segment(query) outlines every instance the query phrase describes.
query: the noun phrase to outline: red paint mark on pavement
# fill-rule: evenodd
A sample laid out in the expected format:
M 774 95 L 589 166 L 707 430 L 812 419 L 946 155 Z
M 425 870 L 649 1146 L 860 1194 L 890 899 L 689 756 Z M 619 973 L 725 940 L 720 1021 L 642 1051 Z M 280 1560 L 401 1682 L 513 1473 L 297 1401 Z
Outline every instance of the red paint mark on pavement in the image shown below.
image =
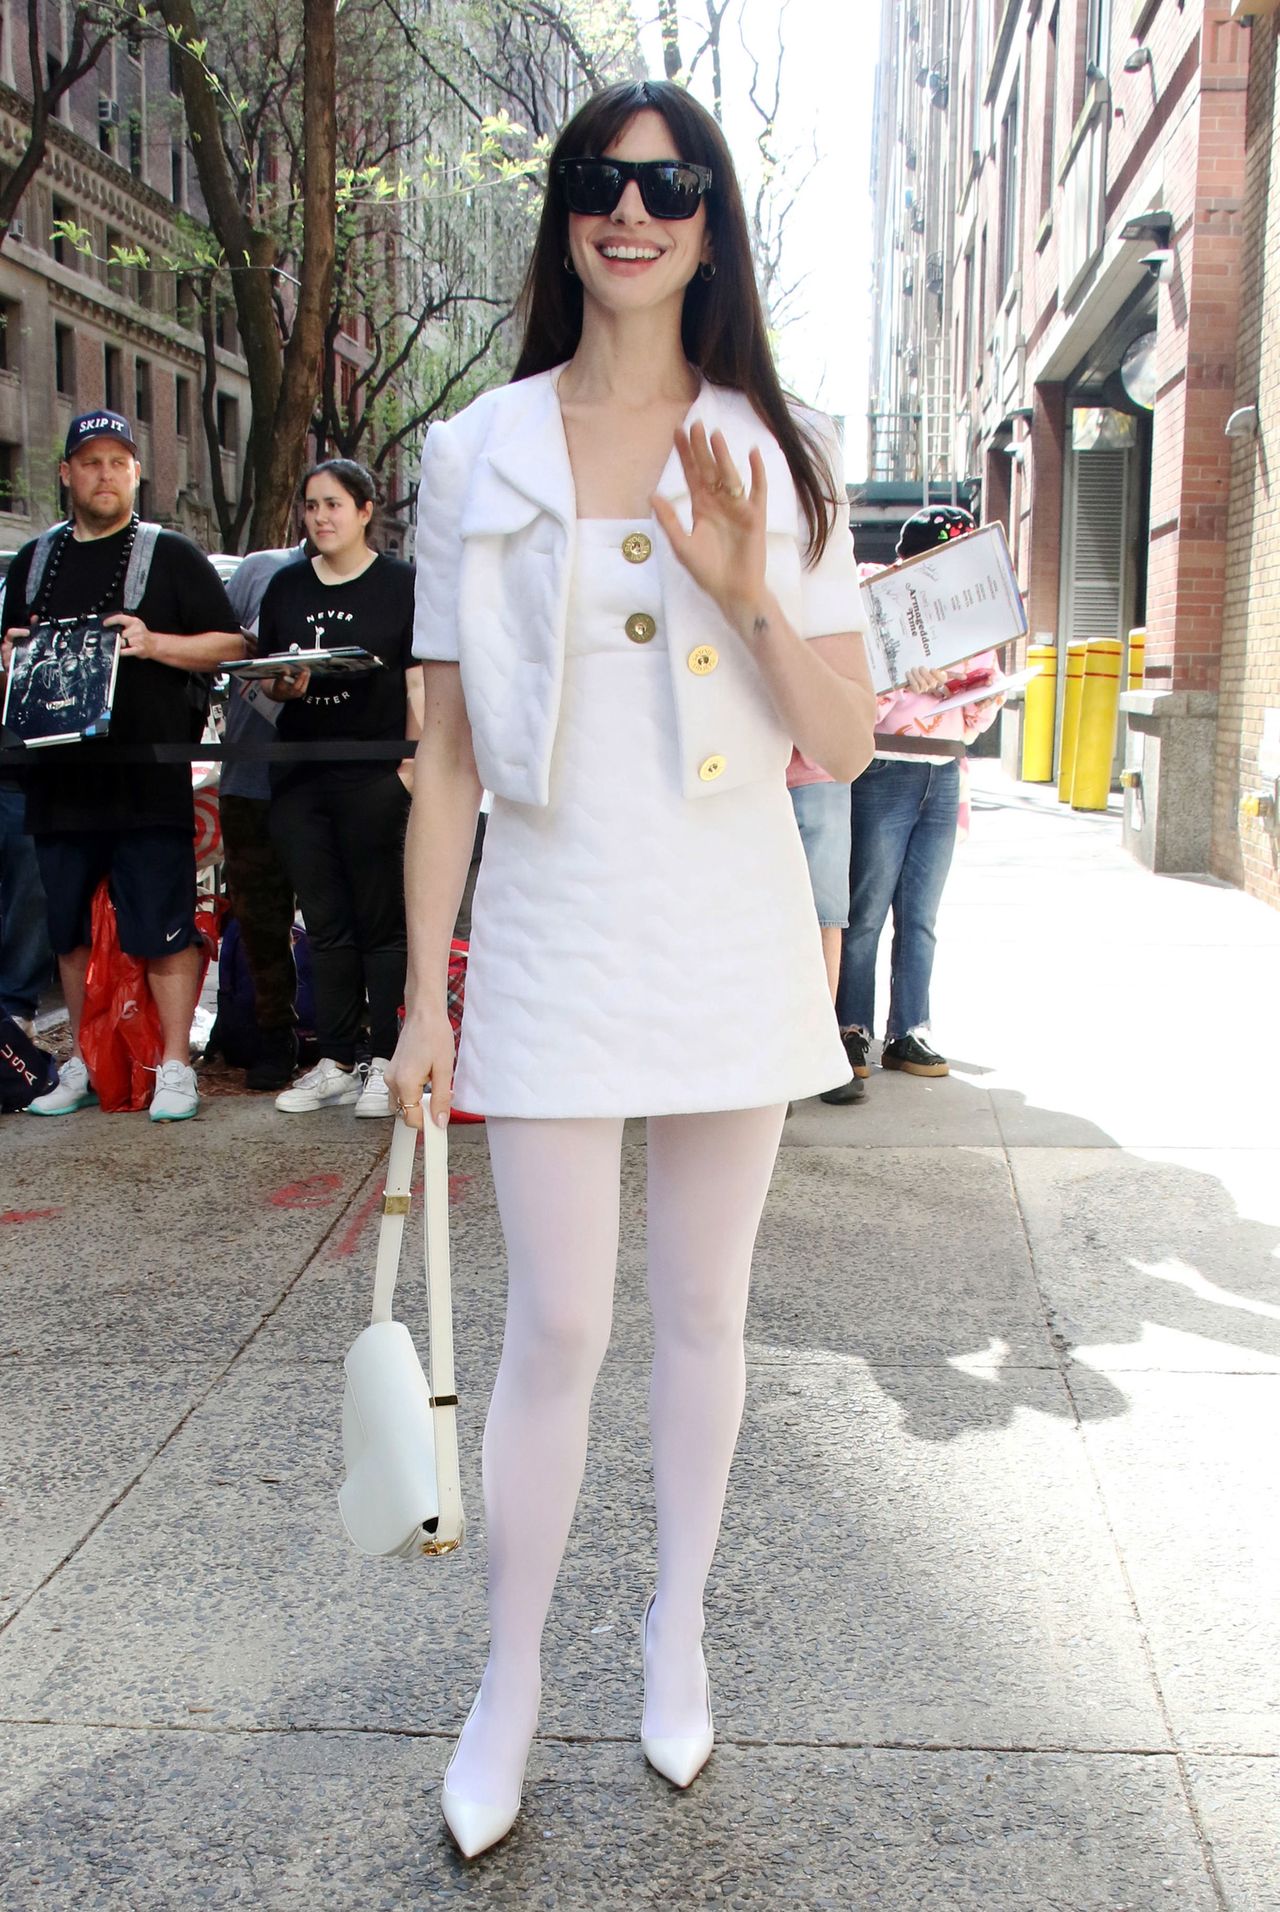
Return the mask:
M 53 1207 L 27 1211 L 11 1210 L 0 1212 L 0 1224 L 22 1224 L 59 1217 L 64 1211 L 59 1207 Z
M 342 1186 L 342 1176 L 323 1172 L 286 1185 L 270 1193 L 266 1198 L 270 1205 L 282 1208 L 316 1208 L 331 1205 L 337 1198 Z
M 370 1222 L 380 1211 L 383 1193 L 382 1187 L 377 1187 L 353 1214 L 346 1229 L 336 1242 L 333 1253 L 345 1259 L 353 1254 Z M 450 1208 L 459 1205 L 470 1187 L 474 1177 L 462 1172 L 449 1175 L 448 1191 Z M 421 1198 L 421 1179 L 419 1175 L 413 1186 L 413 1196 Z

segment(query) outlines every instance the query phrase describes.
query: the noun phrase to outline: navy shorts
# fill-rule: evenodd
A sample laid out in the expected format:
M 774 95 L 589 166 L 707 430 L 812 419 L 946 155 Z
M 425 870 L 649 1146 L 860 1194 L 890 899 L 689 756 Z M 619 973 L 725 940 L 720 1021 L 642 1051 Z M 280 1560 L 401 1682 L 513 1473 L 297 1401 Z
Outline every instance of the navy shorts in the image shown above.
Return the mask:
M 824 781 L 793 787 L 790 793 L 809 869 L 819 922 L 822 927 L 843 928 L 848 927 L 850 896 L 851 801 L 849 784 Z
M 91 945 L 91 902 L 100 879 L 108 876 L 122 951 L 138 959 L 149 960 L 176 953 L 195 944 L 196 871 L 193 836 L 190 827 L 162 826 L 135 830 L 41 834 L 34 838 L 47 903 L 50 943 L 59 957 Z

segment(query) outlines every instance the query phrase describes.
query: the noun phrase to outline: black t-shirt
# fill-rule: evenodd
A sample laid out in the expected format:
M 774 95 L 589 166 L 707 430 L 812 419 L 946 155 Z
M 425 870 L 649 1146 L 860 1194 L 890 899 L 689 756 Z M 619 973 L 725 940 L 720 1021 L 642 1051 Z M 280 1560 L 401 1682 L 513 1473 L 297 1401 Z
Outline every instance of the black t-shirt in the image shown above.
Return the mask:
M 54 751 L 43 753 L 48 763 L 25 775 L 27 827 L 33 834 L 193 825 L 191 772 L 187 766 L 93 764 L 91 740 L 61 765 L 53 762 Z M 193 636 L 212 631 L 238 632 L 240 627 L 213 566 L 190 540 L 178 533 L 162 529 L 154 547 L 146 588 L 136 614 L 152 632 Z M 197 741 L 203 724 L 187 672 L 153 660 L 121 656 L 109 736 L 109 743 Z M 52 579 L 49 574 L 58 553 L 51 554 L 38 609 L 42 618 L 86 616 L 96 607 L 105 616 L 121 611 L 122 579 L 112 602 L 100 603 L 119 567 L 127 528 L 104 539 L 66 542 Z M 25 592 L 35 541 L 19 550 L 7 576 L 3 620 L 7 631 L 27 625 L 33 612 Z
M 403 739 L 406 732 L 405 670 L 413 666 L 414 569 L 411 564 L 379 554 L 363 573 L 343 584 L 323 584 L 306 557 L 281 569 L 269 582 L 260 607 L 257 644 L 260 655 L 283 652 L 296 643 L 301 650 L 358 645 L 379 658 L 385 668 L 359 676 L 315 676 L 304 698 L 284 703 L 276 732 L 282 742 Z M 315 766 L 272 765 L 272 788 L 312 770 L 341 778 L 361 779 L 395 773 L 395 763 L 367 761 L 349 763 L 331 762 Z

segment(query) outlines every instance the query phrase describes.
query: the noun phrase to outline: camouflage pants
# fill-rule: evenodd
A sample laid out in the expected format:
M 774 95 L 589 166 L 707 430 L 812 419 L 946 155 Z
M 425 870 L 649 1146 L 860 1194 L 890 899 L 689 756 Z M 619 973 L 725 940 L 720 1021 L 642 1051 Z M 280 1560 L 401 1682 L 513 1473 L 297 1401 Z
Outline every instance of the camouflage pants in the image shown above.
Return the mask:
M 256 993 L 258 1026 L 264 1031 L 293 1027 L 296 977 L 290 940 L 295 910 L 294 893 L 271 842 L 268 824 L 270 802 L 225 794 L 219 801 L 227 894 L 237 920 Z

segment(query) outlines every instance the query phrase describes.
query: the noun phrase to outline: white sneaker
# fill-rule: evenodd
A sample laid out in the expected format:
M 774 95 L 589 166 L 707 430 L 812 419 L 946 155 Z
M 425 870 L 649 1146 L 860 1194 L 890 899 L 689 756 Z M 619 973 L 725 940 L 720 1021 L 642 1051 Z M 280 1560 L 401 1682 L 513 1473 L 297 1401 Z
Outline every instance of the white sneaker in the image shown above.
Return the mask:
M 180 1121 L 194 1117 L 198 1111 L 199 1101 L 195 1071 L 188 1065 L 175 1060 L 162 1062 L 156 1073 L 156 1087 L 149 1109 L 151 1122 Z
M 384 1078 L 390 1059 L 373 1057 L 363 1087 L 354 1111 L 355 1117 L 390 1117 L 391 1111 L 390 1095 Z
M 60 1066 L 58 1082 L 54 1088 L 27 1105 L 25 1113 L 38 1116 L 62 1116 L 97 1103 L 98 1098 L 91 1086 L 86 1065 L 81 1058 L 74 1056 Z
M 307 1113 L 334 1106 L 343 1106 L 356 1102 L 361 1092 L 360 1078 L 354 1069 L 343 1069 L 332 1059 L 324 1058 L 311 1069 L 302 1074 L 291 1087 L 281 1092 L 276 1098 L 275 1108 L 285 1113 Z

